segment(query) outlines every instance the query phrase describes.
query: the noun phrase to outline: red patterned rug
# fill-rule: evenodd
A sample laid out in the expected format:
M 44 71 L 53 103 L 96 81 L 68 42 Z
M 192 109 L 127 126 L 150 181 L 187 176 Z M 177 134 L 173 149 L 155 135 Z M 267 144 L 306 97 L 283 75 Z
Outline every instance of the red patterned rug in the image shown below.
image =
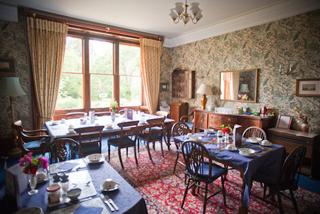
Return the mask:
M 165 157 L 163 158 L 160 151 L 151 151 L 154 162 L 154 165 L 150 162 L 147 152 L 144 150 L 139 153 L 138 159 L 139 163 L 139 167 L 136 166 L 132 152 L 129 152 L 129 157 L 127 158 L 124 152 L 122 155 L 125 169 L 121 169 L 117 153 L 112 153 L 110 162 L 112 166 L 130 182 L 142 195 L 146 201 L 149 213 L 202 213 L 203 199 L 201 192 L 198 196 L 193 196 L 189 191 L 183 210 L 180 207 L 185 187 L 183 176 L 183 167 L 178 167 L 177 174 L 180 176 L 173 175 L 173 168 L 175 157 L 175 152 L 165 152 Z M 206 213 L 237 213 L 241 197 L 241 185 L 242 181 L 237 170 L 230 170 L 225 185 L 226 190 L 227 206 L 223 204 L 222 194 L 218 194 L 208 200 Z M 299 188 L 295 193 L 299 208 L 300 213 L 320 213 L 320 198 L 319 194 L 309 192 L 309 191 Z M 274 206 L 260 199 L 263 190 L 259 183 L 254 183 L 251 193 L 249 208 L 249 213 L 269 213 L 278 213 L 278 209 Z M 282 197 L 283 206 L 286 213 L 295 213 L 291 201 Z M 214 190 L 216 186 L 220 186 L 220 180 L 218 178 L 210 188 Z

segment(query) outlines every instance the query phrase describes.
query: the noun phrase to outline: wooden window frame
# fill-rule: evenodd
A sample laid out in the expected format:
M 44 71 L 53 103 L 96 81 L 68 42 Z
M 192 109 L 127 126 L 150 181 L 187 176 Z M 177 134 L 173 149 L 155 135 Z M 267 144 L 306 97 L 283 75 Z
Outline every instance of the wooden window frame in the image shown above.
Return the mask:
M 58 119 L 62 118 L 66 113 L 84 111 L 82 112 L 87 112 L 91 110 L 98 111 L 109 111 L 107 104 L 105 108 L 91 108 L 90 85 L 90 81 L 89 54 L 89 40 L 98 40 L 113 43 L 113 70 L 111 74 L 100 74 L 103 75 L 113 75 L 113 100 L 117 100 L 121 109 L 120 96 L 120 82 L 119 59 L 119 45 L 130 45 L 139 47 L 139 43 L 136 41 L 127 40 L 125 39 L 111 38 L 107 34 L 106 36 L 99 34 L 78 31 L 73 29 L 68 31 L 68 37 L 82 38 L 82 63 L 83 85 L 83 108 L 79 109 L 56 109 L 53 118 Z M 141 82 L 141 106 L 123 106 L 126 108 L 140 109 L 144 102 L 143 95 L 143 87 Z M 69 71 L 65 73 L 70 73 Z M 141 79 L 141 72 L 140 77 Z

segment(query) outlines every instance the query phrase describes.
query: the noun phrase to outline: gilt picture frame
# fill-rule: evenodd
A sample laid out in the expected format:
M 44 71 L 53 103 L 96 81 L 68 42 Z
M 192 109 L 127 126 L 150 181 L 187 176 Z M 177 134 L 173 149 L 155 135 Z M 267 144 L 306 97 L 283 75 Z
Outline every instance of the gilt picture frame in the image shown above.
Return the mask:
M 305 97 L 309 97 L 320 96 L 320 79 L 297 79 L 296 82 L 296 96 Z

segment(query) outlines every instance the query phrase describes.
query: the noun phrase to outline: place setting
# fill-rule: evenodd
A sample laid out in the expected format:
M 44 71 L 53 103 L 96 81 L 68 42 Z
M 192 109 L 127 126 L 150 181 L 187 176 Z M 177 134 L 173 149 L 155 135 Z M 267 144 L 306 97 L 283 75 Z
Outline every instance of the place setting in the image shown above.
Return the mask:
M 108 193 L 112 193 L 118 190 L 119 190 L 120 184 L 113 180 L 114 179 L 109 178 L 107 179 L 105 179 L 101 186 L 101 192 L 100 197 L 102 200 L 109 208 L 112 212 L 114 211 L 118 211 L 119 209 L 117 205 L 115 203 L 108 195 Z

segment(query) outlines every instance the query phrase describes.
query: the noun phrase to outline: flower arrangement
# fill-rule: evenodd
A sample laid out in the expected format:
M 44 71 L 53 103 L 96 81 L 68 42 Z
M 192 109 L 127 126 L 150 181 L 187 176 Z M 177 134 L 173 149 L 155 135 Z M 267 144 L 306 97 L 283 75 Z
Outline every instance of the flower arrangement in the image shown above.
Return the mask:
M 232 129 L 230 125 L 228 125 L 222 124 L 220 127 L 221 130 L 223 134 L 228 134 L 232 132 Z
M 23 172 L 26 174 L 30 174 L 35 175 L 36 173 L 39 168 L 48 169 L 48 159 L 45 157 L 39 156 L 41 157 L 33 157 L 31 152 L 30 152 L 19 159 L 19 165 L 23 168 Z
M 110 105 L 110 107 L 112 110 L 112 112 L 116 112 L 117 111 L 118 105 L 117 101 L 112 101 Z

